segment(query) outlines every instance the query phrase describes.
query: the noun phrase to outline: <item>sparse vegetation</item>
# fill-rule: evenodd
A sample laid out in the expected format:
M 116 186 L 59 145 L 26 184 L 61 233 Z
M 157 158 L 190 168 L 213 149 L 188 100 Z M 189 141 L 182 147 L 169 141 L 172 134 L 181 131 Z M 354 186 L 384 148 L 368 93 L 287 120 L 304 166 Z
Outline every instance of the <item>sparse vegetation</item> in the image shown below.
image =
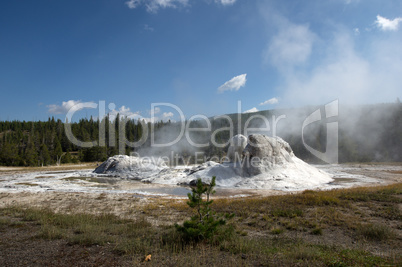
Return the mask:
M 0 209 L 0 231 L 4 237 L 0 243 L 0 250 L 7 251 L 7 233 L 18 231 L 34 236 L 30 242 L 64 240 L 69 246 L 90 247 L 98 247 L 130 265 L 142 262 L 145 255 L 152 254 L 152 263 L 159 265 L 218 265 L 225 264 L 229 266 L 267 265 L 348 266 L 399 265 L 402 259 L 400 255 L 402 222 L 398 206 L 401 202 L 402 183 L 386 186 L 325 191 L 309 191 L 293 195 L 231 199 L 216 199 L 209 205 L 210 209 L 222 213 L 233 213 L 237 215 L 230 221 L 235 231 L 225 233 L 225 227 L 219 227 L 208 242 L 186 242 L 172 224 L 183 220 L 194 214 L 194 210 L 183 201 L 156 199 L 144 206 L 134 220 L 123 219 L 106 213 L 101 215 L 55 213 L 47 209 L 38 209 L 23 207 L 11 207 Z M 173 214 L 174 221 L 157 226 L 151 222 L 166 214 Z M 148 207 L 151 203 L 155 203 L 153 208 Z M 200 216 L 196 213 L 198 222 Z
M 375 224 L 369 223 L 371 224 L 362 224 L 357 227 L 357 233 L 363 237 L 369 240 L 376 241 L 381 241 L 389 239 L 393 237 L 394 237 L 394 232 L 388 227 L 384 225 L 379 224 Z
M 322 234 L 322 229 L 318 227 L 315 228 L 310 232 L 314 235 L 322 235 L 323 233 Z

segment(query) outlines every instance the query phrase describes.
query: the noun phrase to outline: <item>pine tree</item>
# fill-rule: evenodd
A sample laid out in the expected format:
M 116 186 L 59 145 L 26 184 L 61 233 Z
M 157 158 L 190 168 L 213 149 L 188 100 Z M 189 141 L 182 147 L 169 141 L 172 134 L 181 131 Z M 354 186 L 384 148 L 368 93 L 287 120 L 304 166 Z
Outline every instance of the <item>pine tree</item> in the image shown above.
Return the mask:
M 35 147 L 33 142 L 29 140 L 28 143 L 27 148 L 26 146 L 24 157 L 25 165 L 28 166 L 37 166 L 38 164 L 38 155 Z
M 210 196 L 214 194 L 215 192 L 214 188 L 216 184 L 216 177 L 214 176 L 211 180 L 210 184 L 203 184 L 202 180 L 199 178 L 195 187 L 192 188 L 192 193 L 188 194 L 189 201 L 187 203 L 188 206 L 196 210 L 197 214 L 191 217 L 191 219 L 184 222 L 183 226 L 176 224 L 175 226 L 178 231 L 183 234 L 184 241 L 198 241 L 211 239 L 217 232 L 219 227 L 225 225 L 226 221 L 222 215 L 217 215 L 211 210 L 210 206 L 214 200 L 210 200 Z M 226 219 L 231 218 L 235 215 L 231 215 L 225 214 Z M 233 229 L 230 227 L 226 229 L 232 233 Z M 206 195 L 206 200 L 202 199 L 204 194 Z
M 18 150 L 16 146 L 14 146 L 7 142 L 4 142 L 0 152 L 0 159 L 1 163 L 7 166 L 14 165 L 18 162 Z
M 47 144 L 42 144 L 40 148 L 39 159 L 42 166 L 45 166 L 50 164 L 51 163 L 51 159 L 49 151 L 47 146 L 45 145 Z
M 62 158 L 62 163 L 71 163 L 73 160 L 71 155 L 69 151 L 68 150 Z

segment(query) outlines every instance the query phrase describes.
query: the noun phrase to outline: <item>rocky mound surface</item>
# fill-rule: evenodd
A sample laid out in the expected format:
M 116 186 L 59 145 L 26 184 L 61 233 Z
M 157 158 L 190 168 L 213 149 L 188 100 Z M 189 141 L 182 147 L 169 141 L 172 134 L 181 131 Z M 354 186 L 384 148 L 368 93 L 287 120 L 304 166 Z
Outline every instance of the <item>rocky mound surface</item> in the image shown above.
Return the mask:
M 144 158 L 119 155 L 110 158 L 95 169 L 94 173 L 139 180 L 149 182 L 167 184 L 189 184 L 198 178 L 208 183 L 212 176 L 216 176 L 217 186 L 226 187 L 257 188 L 285 190 L 301 190 L 315 188 L 333 181 L 330 175 L 304 162 L 295 156 L 288 143 L 278 137 L 270 137 L 254 133 L 247 138 L 241 135 L 233 136 L 228 151 L 229 161 L 224 163 L 208 162 L 198 166 L 178 166 L 174 168 L 169 168 L 161 158 Z
M 243 152 L 243 164 L 244 176 L 252 176 L 261 174 L 277 168 L 282 168 L 289 164 L 293 164 L 296 162 L 292 159 L 296 158 L 289 144 L 282 139 L 278 137 L 269 137 L 265 135 L 259 134 L 255 134 L 248 137 L 248 143 Z
M 134 156 L 120 155 L 115 155 L 117 156 L 110 157 L 104 162 L 94 170 L 94 173 L 100 174 L 104 174 L 122 177 L 123 178 L 129 178 L 142 180 L 143 179 L 152 177 L 159 174 L 160 172 L 169 168 L 161 158 L 151 157 L 146 158 L 142 158 Z
M 210 166 L 192 174 L 194 178 L 208 179 L 208 177 L 216 176 L 218 185 L 224 185 L 238 187 L 249 188 L 284 189 L 299 190 L 317 187 L 320 185 L 333 181 L 330 175 L 306 163 L 295 156 L 289 144 L 279 137 L 271 137 L 259 134 L 249 135 L 247 140 L 247 144 L 241 152 L 241 156 L 229 157 L 230 162 L 219 164 L 209 164 Z M 234 143 L 231 139 L 228 155 L 232 151 L 238 151 L 242 143 L 235 141 L 245 138 L 244 136 L 234 136 Z
M 246 137 L 243 135 L 239 134 L 234 136 L 230 139 L 229 146 L 227 154 L 228 159 L 232 162 L 241 161 L 243 152 L 247 145 L 247 137 Z

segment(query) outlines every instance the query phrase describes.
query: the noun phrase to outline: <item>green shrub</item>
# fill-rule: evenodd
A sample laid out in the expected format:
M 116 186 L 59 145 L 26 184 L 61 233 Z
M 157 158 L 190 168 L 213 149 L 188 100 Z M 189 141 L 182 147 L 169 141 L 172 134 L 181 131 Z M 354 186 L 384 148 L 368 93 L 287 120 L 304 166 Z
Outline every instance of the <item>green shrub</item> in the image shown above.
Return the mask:
M 214 239 L 214 241 L 219 241 L 219 237 L 215 236 L 218 232 L 222 234 L 222 237 L 228 237 L 233 231 L 230 227 L 224 230 L 218 231 L 220 226 L 226 225 L 226 220 L 234 215 L 218 215 L 211 210 L 210 206 L 214 200 L 210 200 L 210 196 L 215 193 L 214 189 L 216 177 L 213 176 L 210 184 L 204 185 L 199 177 L 196 185 L 188 195 L 189 200 L 187 203 L 188 206 L 196 210 L 197 214 L 191 217 L 191 219 L 184 222 L 182 226 L 177 224 L 175 226 L 178 231 L 182 234 L 185 241 L 192 241 L 197 242 L 203 240 L 209 240 Z M 203 200 L 204 193 L 206 196 L 206 200 Z

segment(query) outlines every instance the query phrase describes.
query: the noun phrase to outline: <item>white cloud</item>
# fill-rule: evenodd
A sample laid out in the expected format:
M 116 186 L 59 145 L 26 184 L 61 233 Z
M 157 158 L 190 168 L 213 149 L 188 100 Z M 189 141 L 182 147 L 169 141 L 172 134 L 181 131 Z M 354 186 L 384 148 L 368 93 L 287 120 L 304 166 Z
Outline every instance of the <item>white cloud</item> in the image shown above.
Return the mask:
M 120 117 L 126 117 L 132 119 L 136 119 L 141 117 L 139 111 L 135 112 L 132 112 L 130 108 L 123 105 L 117 110 L 114 109 L 109 112 L 110 119 L 113 120 L 114 120 L 117 115 L 118 113 Z
M 70 100 L 65 102 L 63 101 L 61 105 L 52 104 L 47 106 L 48 108 L 48 112 L 52 114 L 64 114 L 68 113 L 68 111 L 76 106 L 76 105 L 84 103 L 80 100 Z M 114 120 L 118 113 L 121 117 L 128 117 L 132 119 L 140 117 L 140 113 L 139 111 L 135 112 L 132 112 L 130 108 L 123 105 L 118 110 L 114 109 L 115 105 L 113 104 L 112 103 L 113 110 L 110 111 L 109 114 L 111 120 Z M 85 102 L 87 103 L 91 103 L 93 104 L 95 102 Z
M 131 9 L 134 9 L 142 5 L 144 5 L 145 6 L 147 11 L 151 13 L 155 13 L 161 8 L 175 8 L 184 7 L 188 5 L 189 0 L 129 0 L 124 3 Z M 215 0 L 215 3 L 222 4 L 220 5 L 227 6 L 232 5 L 238 0 Z M 151 27 L 152 31 L 154 30 Z M 149 30 L 151 29 L 147 29 L 145 30 Z
M 140 116 L 141 120 L 145 120 L 147 122 L 157 122 L 162 120 L 163 121 L 167 121 L 169 120 L 174 121 L 170 118 L 174 117 L 174 113 L 172 112 L 163 112 L 161 115 L 161 108 L 159 107 L 154 107 L 153 111 L 154 111 L 152 115 L 152 110 L 148 110 L 147 113 L 152 116 L 148 118 L 147 118 Z M 160 115 L 157 115 L 158 114 Z
M 154 31 L 154 28 L 149 26 L 150 25 L 146 24 L 144 26 L 144 30 L 152 32 Z
M 309 28 L 307 25 L 295 25 L 282 18 L 280 18 L 279 33 L 275 36 L 272 39 L 263 53 L 263 57 L 264 63 L 269 63 L 281 70 L 285 72 L 289 72 L 289 68 L 305 63 L 309 58 L 312 52 L 313 44 L 317 37 Z
M 147 123 L 149 122 L 153 123 L 158 122 L 162 120 L 163 121 L 167 121 L 169 120 L 173 122 L 175 121 L 171 119 L 174 115 L 172 112 L 165 112 L 161 114 L 161 116 L 146 117 L 138 116 L 138 119 L 143 120 Z
M 61 105 L 53 104 L 45 106 L 48 108 L 48 112 L 52 114 L 64 114 L 68 113 L 68 111 L 76 105 L 82 103 L 81 100 L 70 100 L 65 102 L 63 101 Z
M 154 110 L 154 114 L 157 114 L 161 112 L 161 109 L 159 107 L 155 107 Z M 149 114 L 151 114 L 151 111 L 149 111 Z
M 260 106 L 265 105 L 272 104 L 270 105 L 277 104 L 279 101 L 279 99 L 275 97 L 273 98 L 272 98 L 263 102 L 259 104 Z
M 279 71 L 278 84 L 273 88 L 280 98 L 281 105 L 285 107 L 326 104 L 338 98 L 340 104 L 359 104 L 392 102 L 401 95 L 402 74 L 402 51 L 400 47 L 402 40 L 402 34 L 390 34 L 378 36 L 378 34 L 365 34 L 364 39 L 354 37 L 355 33 L 346 25 L 341 24 L 331 25 L 330 31 L 312 31 L 316 28 L 299 25 L 295 25 L 279 14 L 269 5 L 261 5 L 260 13 L 268 28 L 275 24 L 279 30 L 275 37 L 268 39 L 267 45 L 262 54 L 267 63 L 277 63 L 272 65 Z M 301 51 L 302 57 L 286 47 L 291 47 L 295 39 L 305 40 L 304 49 L 295 49 Z M 275 44 L 278 40 L 284 40 L 285 49 Z M 292 25 L 297 34 L 293 37 L 289 36 L 292 31 Z M 281 53 L 289 49 L 292 56 Z M 307 34 L 308 38 L 301 36 L 303 31 Z M 361 32 L 370 30 L 362 27 Z
M 354 28 L 353 30 L 355 35 L 360 35 L 360 29 L 358 28 Z
M 129 109 L 131 108 L 125 107 L 124 104 L 121 108 L 120 106 L 119 113 L 120 115 L 124 116 L 129 117 L 133 115 L 139 115 L 139 114 L 138 110 L 137 112 L 133 112 Z
M 254 108 L 245 111 L 242 113 L 252 113 L 260 111 L 255 107 L 252 107 Z
M 225 91 L 238 91 L 240 88 L 245 86 L 247 80 L 246 78 L 247 74 L 242 74 L 232 78 L 231 80 L 227 81 L 222 85 L 218 88 L 218 93 L 222 93 Z
M 180 6 L 185 6 L 188 4 L 188 0 L 130 0 L 124 3 L 131 9 L 135 9 L 136 8 L 142 4 L 144 4 L 148 12 L 152 13 L 156 13 L 160 8 L 177 8 Z
M 402 22 L 402 18 L 400 17 L 396 18 L 392 20 L 386 18 L 379 15 L 377 15 L 377 19 L 376 19 L 375 23 L 381 30 L 386 31 L 397 31 L 399 27 L 399 23 Z
M 285 93 L 282 97 L 282 101 L 289 105 L 324 104 L 337 99 L 343 104 L 362 104 L 383 102 L 387 102 L 391 101 L 400 95 L 400 84 L 402 84 L 402 52 L 400 48 L 400 38 L 374 39 L 369 44 L 370 55 L 365 57 L 360 50 L 355 49 L 355 38 L 352 37 L 350 32 L 341 30 L 334 35 L 330 45 L 320 52 L 321 57 L 313 69 L 309 70 L 300 70 L 290 74 L 282 73 L 285 83 L 276 89 Z
M 175 115 L 171 112 L 165 112 L 162 114 L 162 118 L 164 119 L 168 119 L 174 116 Z
M 223 5 L 232 5 L 237 1 L 235 0 L 215 0 L 215 2 L 220 3 Z
M 165 121 L 169 120 L 173 121 L 174 113 L 172 112 L 163 112 L 161 115 L 161 110 L 159 107 L 155 107 L 154 111 L 154 115 L 159 114 L 159 116 L 155 116 L 148 118 L 144 117 L 140 115 L 140 111 L 133 112 L 130 108 L 124 105 L 117 109 L 114 103 L 110 103 L 108 107 L 110 108 L 106 111 L 111 121 L 115 120 L 118 113 L 121 118 L 136 119 L 140 120 L 144 120 L 147 122 L 156 122 L 161 120 Z M 63 101 L 61 105 L 54 104 L 48 105 L 47 104 L 48 112 L 52 114 L 66 114 L 71 109 L 75 107 L 76 105 L 81 104 L 89 103 L 94 104 L 94 102 L 83 102 L 80 100 L 70 100 L 65 102 Z
M 126 2 L 125 2 L 127 6 L 131 9 L 134 9 L 135 8 L 140 4 L 141 0 L 130 0 Z

